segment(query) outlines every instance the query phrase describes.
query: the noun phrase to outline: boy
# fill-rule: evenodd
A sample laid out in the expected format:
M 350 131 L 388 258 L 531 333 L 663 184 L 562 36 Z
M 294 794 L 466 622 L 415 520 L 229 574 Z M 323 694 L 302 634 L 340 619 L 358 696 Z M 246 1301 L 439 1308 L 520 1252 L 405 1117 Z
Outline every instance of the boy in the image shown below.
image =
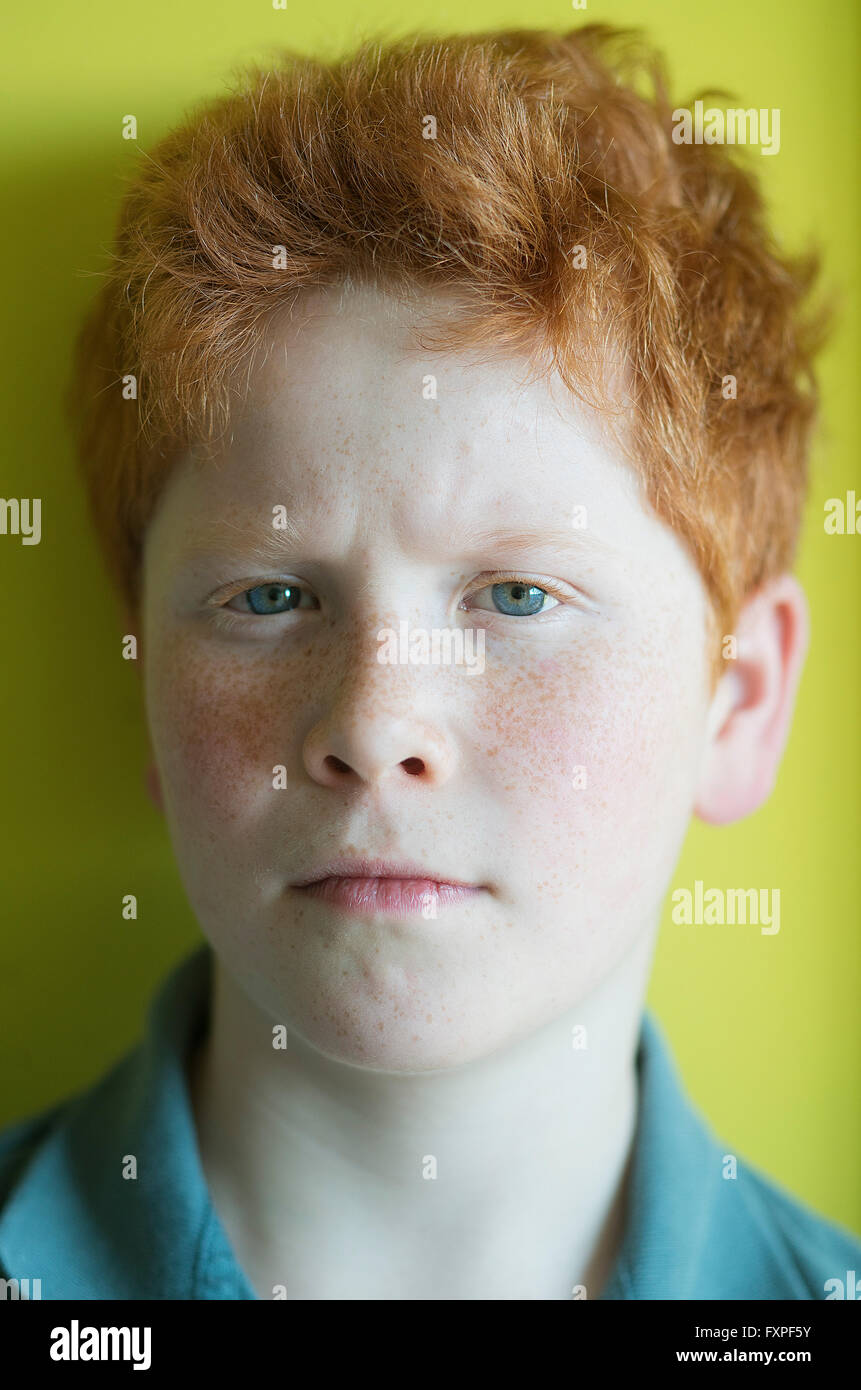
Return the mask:
M 660 67 L 613 30 L 593 25 L 562 36 L 524 31 L 374 46 L 330 67 L 293 56 L 188 118 L 147 159 L 124 201 L 112 269 L 81 336 L 71 397 L 94 521 L 140 648 L 154 801 L 165 815 L 184 886 L 207 941 L 161 985 L 143 1041 L 91 1089 L 0 1135 L 0 1265 L 6 1278 L 40 1278 L 42 1298 L 305 1299 L 822 1299 L 861 1262 L 861 1243 L 743 1163 L 728 1181 L 725 1151 L 687 1100 L 659 1028 L 643 1005 L 661 908 L 691 814 L 719 824 L 750 814 L 768 797 L 785 743 L 807 640 L 806 601 L 790 570 L 804 494 L 818 325 L 803 309 L 815 266 L 784 259 L 769 242 L 754 181 L 722 146 L 677 143 Z

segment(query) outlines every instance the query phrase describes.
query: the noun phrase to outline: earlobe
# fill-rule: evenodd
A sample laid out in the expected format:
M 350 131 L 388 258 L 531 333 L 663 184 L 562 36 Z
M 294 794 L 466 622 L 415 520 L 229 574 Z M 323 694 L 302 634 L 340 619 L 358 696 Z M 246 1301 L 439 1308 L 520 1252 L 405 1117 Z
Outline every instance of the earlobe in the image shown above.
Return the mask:
M 736 625 L 737 655 L 716 690 L 709 713 L 706 742 L 694 810 L 701 819 L 712 824 L 727 824 L 752 813 L 768 798 L 773 787 L 790 728 L 796 692 L 809 640 L 809 616 L 804 592 L 794 576 L 786 574 L 766 584 L 744 604 Z

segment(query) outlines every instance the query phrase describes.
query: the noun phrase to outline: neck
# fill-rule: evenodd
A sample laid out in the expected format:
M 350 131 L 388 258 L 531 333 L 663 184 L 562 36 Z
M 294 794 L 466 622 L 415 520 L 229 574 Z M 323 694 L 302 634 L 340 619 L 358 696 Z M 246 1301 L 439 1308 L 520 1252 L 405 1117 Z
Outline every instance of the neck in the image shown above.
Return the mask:
M 594 1299 L 606 1281 L 622 1240 L 626 1181 L 637 1114 L 635 1057 L 653 942 L 646 931 L 609 978 L 580 1005 L 492 1055 L 460 1068 L 424 1073 L 380 1072 L 330 1059 L 290 1032 L 286 1050 L 272 1049 L 272 1023 L 216 960 L 210 1029 L 190 1063 L 189 1080 L 202 1164 L 222 1223 L 259 1296 L 271 1298 L 273 1283 L 286 1285 L 289 1297 L 375 1297 L 372 1288 L 403 1288 L 406 1266 L 410 1292 L 391 1292 L 392 1297 L 569 1298 L 578 1284 Z M 321 1269 L 320 1250 L 331 1251 L 331 1263 Z

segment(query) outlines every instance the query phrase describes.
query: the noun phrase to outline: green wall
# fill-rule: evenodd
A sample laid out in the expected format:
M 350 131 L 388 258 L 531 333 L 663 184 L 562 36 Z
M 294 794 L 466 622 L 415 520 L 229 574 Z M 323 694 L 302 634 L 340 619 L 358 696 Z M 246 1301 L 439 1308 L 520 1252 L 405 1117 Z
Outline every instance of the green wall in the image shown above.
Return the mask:
M 1 381 L 6 402 L 1 495 L 42 498 L 42 543 L 34 547 L 0 536 L 3 769 L 0 1006 L 4 1023 L 0 1124 L 37 1110 L 91 1081 L 138 1036 L 147 999 L 169 966 L 201 939 L 175 870 L 165 828 L 143 794 L 144 746 L 137 672 L 118 657 L 119 620 L 87 524 L 59 406 L 72 336 L 110 241 L 121 176 L 135 151 L 119 134 L 122 115 L 136 114 L 140 146 L 147 150 L 196 98 L 221 91 L 235 65 L 282 44 L 310 52 L 336 53 L 369 32 L 448 31 L 516 25 L 561 29 L 588 19 L 641 25 L 666 53 L 679 103 L 707 85 L 728 88 L 744 105 L 781 109 L 780 154 L 762 159 L 762 176 L 778 232 L 795 249 L 813 235 L 821 241 L 841 309 L 838 331 L 822 364 L 825 417 L 799 570 L 810 600 L 813 636 L 791 739 L 775 793 L 759 814 L 722 830 L 694 823 L 671 885 L 773 885 L 781 888 L 781 930 L 775 937 L 737 928 L 732 951 L 718 929 L 675 926 L 667 910 L 650 994 L 694 1098 L 731 1146 L 826 1214 L 861 1232 L 861 932 L 859 928 L 859 739 L 861 536 L 828 536 L 823 527 L 824 499 L 861 487 L 859 449 L 857 92 L 858 10 L 849 0 L 760 0 L 684 6 L 676 0 L 605 0 L 580 11 L 561 3 L 461 3 L 298 6 L 150 1 L 144 8 L 90 0 L 85 9 L 59 4 L 7 7 L 3 111 L 3 298 L 6 322 Z M 123 921 L 119 901 L 131 891 L 140 899 L 138 921 Z

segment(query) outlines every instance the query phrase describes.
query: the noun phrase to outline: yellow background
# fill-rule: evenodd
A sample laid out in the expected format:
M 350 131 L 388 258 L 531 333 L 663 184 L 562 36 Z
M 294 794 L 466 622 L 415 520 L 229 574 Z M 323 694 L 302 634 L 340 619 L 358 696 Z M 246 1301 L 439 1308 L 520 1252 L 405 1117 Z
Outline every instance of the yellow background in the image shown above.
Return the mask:
M 842 307 L 838 331 L 822 364 L 825 417 L 799 570 L 811 603 L 813 638 L 785 763 L 770 803 L 747 821 L 719 830 L 694 822 L 671 887 L 766 886 L 781 889 L 781 932 L 763 937 L 756 927 L 680 927 L 666 917 L 650 993 L 691 1094 L 726 1143 L 822 1212 L 861 1232 L 861 934 L 859 930 L 859 588 L 861 536 L 826 536 L 822 503 L 860 485 L 859 442 L 857 94 L 858 10 L 852 0 L 724 0 L 718 5 L 685 5 L 676 0 L 591 0 L 587 10 L 534 0 L 394 5 L 372 0 L 316 6 L 153 0 L 142 6 L 89 0 L 84 10 L 58 2 L 7 9 L 2 115 L 3 257 L 3 497 L 42 497 L 42 542 L 37 547 L 0 535 L 3 812 L 0 1125 L 37 1110 L 94 1080 L 139 1034 L 147 1000 L 167 969 L 201 939 L 180 884 L 164 825 L 143 795 L 145 751 L 136 669 L 119 659 L 118 618 L 87 523 L 59 405 L 72 337 L 110 242 L 121 177 L 136 152 L 119 134 L 123 115 L 136 114 L 139 146 L 148 150 L 196 98 L 222 91 L 235 65 L 281 44 L 328 56 L 366 35 L 515 26 L 565 28 L 588 20 L 641 25 L 666 54 L 679 106 L 703 87 L 726 87 L 746 106 L 781 109 L 781 152 L 759 162 L 778 233 L 794 249 L 817 236 Z M 121 897 L 133 891 L 140 902 L 137 922 L 121 919 Z

